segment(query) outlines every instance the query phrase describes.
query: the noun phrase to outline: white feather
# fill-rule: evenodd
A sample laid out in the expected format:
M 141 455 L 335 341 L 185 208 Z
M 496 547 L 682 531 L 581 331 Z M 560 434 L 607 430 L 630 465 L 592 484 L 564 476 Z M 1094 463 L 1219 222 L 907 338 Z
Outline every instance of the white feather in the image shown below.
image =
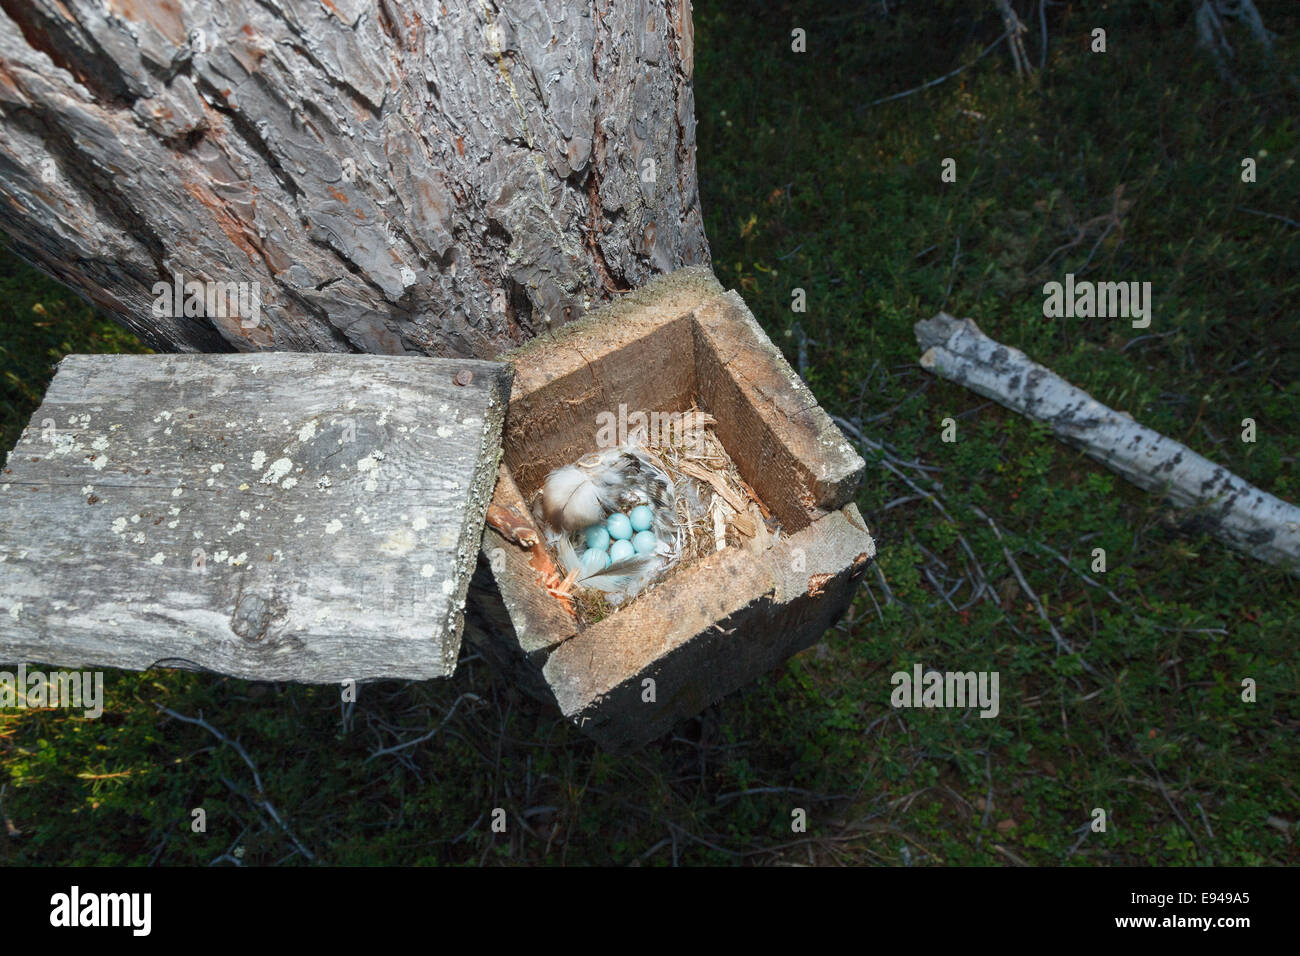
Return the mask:
M 577 531 L 602 521 L 605 515 L 605 510 L 601 502 L 601 494 L 596 482 L 584 471 L 572 465 L 553 470 L 546 478 L 542 492 L 543 513 L 548 523 L 555 527 L 568 531 Z
M 581 575 L 581 562 L 576 551 L 567 536 L 559 536 L 557 543 L 557 551 L 566 574 L 570 574 L 577 570 Z
M 584 577 L 579 577 L 578 582 L 581 586 L 599 590 L 607 594 L 611 600 L 634 597 L 653 577 L 662 568 L 662 562 L 658 555 L 652 553 L 633 555 L 620 561 L 613 563 L 607 568 Z

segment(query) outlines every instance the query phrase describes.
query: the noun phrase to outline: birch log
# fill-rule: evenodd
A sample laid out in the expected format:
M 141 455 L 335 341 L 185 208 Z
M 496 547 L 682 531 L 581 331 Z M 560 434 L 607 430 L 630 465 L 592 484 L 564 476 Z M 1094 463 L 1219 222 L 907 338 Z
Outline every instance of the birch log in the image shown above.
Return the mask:
M 488 358 L 660 273 L 709 260 L 696 188 L 691 0 L 0 0 L 0 223 L 20 255 L 67 284 L 163 351 L 347 351 Z M 263 314 L 255 324 L 207 310 L 196 316 L 156 314 L 154 285 L 183 281 L 258 284 Z
M 1014 348 L 1007 347 L 983 334 L 974 321 L 941 314 L 915 324 L 916 339 L 924 352 L 919 361 L 924 369 L 994 400 L 1019 414 L 1044 422 L 1062 439 L 1146 490 L 1164 494 L 1175 506 L 1199 509 L 1203 526 L 1228 544 L 1300 577 L 1300 508 L 1254 486 L 1182 444 L 1135 422 L 1129 415 L 1111 409 Z

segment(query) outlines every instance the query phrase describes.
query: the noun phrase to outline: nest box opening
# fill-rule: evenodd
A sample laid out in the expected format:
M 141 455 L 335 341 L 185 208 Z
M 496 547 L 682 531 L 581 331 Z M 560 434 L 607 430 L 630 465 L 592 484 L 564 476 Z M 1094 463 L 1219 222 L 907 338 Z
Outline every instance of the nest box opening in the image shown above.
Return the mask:
M 712 417 L 710 427 L 742 478 L 787 533 L 798 532 L 817 517 L 812 471 L 782 440 L 758 409 L 744 372 L 750 363 L 701 325 L 692 312 L 653 327 L 619 337 L 602 349 L 599 342 L 573 342 L 583 361 L 574 368 L 558 369 L 543 383 L 511 399 L 503 441 L 503 461 L 525 501 L 531 501 L 551 471 L 610 444 L 611 435 L 620 443 L 640 428 L 652 449 L 689 424 L 694 409 Z

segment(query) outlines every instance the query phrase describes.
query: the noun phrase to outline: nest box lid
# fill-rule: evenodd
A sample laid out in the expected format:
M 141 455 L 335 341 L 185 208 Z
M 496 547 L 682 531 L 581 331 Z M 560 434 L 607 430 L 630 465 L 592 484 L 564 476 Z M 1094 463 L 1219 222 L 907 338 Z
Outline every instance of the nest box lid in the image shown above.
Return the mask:
M 513 371 L 502 363 L 403 356 L 263 353 L 234 355 L 79 355 L 66 357 L 0 475 L 0 661 L 30 661 L 66 667 L 192 667 L 248 679 L 320 682 L 385 678 L 423 679 L 451 674 L 459 652 L 467 587 L 478 557 L 484 517 L 495 483 Z

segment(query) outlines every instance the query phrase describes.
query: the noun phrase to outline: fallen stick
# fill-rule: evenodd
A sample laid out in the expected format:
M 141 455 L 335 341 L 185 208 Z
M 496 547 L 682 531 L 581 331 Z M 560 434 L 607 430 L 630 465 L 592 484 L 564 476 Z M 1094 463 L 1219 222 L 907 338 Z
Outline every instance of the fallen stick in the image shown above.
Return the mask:
M 924 369 L 994 400 L 1017 413 L 1050 425 L 1057 437 L 1074 446 L 1142 488 L 1165 495 L 1175 506 L 1200 509 L 1205 528 L 1228 544 L 1300 577 L 1300 508 L 1254 486 L 1182 444 L 1134 421 L 1129 415 L 1111 409 L 1014 348 L 1007 347 L 984 335 L 971 319 L 958 320 L 942 312 L 915 325 L 916 340 L 924 352 L 919 362 Z

